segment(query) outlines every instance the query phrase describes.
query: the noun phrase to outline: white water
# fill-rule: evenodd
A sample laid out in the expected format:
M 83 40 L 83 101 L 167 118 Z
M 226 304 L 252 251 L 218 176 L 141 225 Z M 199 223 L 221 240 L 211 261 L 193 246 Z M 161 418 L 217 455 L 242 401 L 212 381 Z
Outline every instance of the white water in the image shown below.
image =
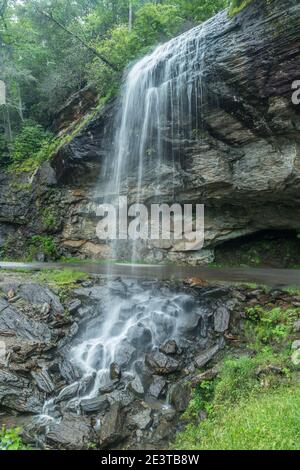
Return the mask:
M 105 173 L 108 179 L 107 194 L 118 196 L 123 193 L 127 195 L 129 187 L 135 187 L 136 196 L 135 202 L 142 201 L 145 185 L 149 176 L 154 184 L 152 188 L 153 194 L 160 195 L 160 179 L 162 165 L 168 165 L 174 173 L 176 165 L 180 164 L 181 150 L 179 141 L 183 139 L 195 140 L 195 134 L 202 126 L 202 105 L 203 91 L 202 74 L 205 62 L 206 43 L 205 38 L 206 26 L 204 24 L 185 33 L 164 44 L 159 46 L 151 53 L 135 64 L 127 74 L 123 90 L 119 113 L 116 118 L 115 131 L 112 154 L 105 169 Z
M 151 195 L 160 196 L 162 167 L 166 164 L 175 176 L 176 165 L 180 165 L 181 151 L 180 142 L 185 139 L 194 140 L 195 132 L 201 128 L 201 115 L 203 91 L 202 72 L 205 61 L 205 27 L 200 26 L 160 46 L 133 66 L 127 75 L 123 90 L 120 111 L 116 119 L 114 140 L 112 153 L 105 168 L 105 176 L 107 183 L 105 190 L 107 202 L 129 192 L 129 188 L 135 187 L 135 202 L 141 202 L 145 196 L 145 189 L 151 176 Z M 71 400 L 70 404 L 79 404 L 82 397 L 94 398 L 99 394 L 99 388 L 110 381 L 109 373 L 111 363 L 116 362 L 121 366 L 123 373 L 135 373 L 135 362 L 144 356 L 147 351 L 158 346 L 168 339 L 175 339 L 180 343 L 184 334 L 189 327 L 189 322 L 195 315 L 199 318 L 201 313 L 193 298 L 183 294 L 175 294 L 168 290 L 156 292 L 151 289 L 146 290 L 135 282 L 128 286 L 126 296 L 114 292 L 110 283 L 107 284 L 107 296 L 101 300 L 101 314 L 98 321 L 93 321 L 81 337 L 81 342 L 72 348 L 70 358 L 74 365 L 81 369 L 83 378 L 81 384 L 94 376 L 94 384 L 86 393 Z M 59 398 L 46 403 L 44 412 L 48 416 Z M 127 257 L 133 259 L 136 255 L 136 248 L 134 245 Z M 119 246 L 117 242 L 114 247 L 117 259 Z M 123 359 L 127 352 L 128 360 Z

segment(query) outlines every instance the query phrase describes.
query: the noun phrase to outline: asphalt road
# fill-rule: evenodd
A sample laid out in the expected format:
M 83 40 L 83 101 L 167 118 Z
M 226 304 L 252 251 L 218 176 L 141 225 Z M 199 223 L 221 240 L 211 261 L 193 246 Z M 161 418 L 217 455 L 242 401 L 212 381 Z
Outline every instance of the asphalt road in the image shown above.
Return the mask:
M 198 267 L 171 265 L 160 265 L 122 264 L 118 263 L 114 264 L 90 263 L 41 263 L 37 262 L 31 263 L 0 262 L 0 274 L 2 270 L 28 270 L 37 271 L 69 268 L 92 274 L 108 275 L 144 279 L 173 280 L 181 281 L 190 278 L 197 278 L 210 282 L 217 281 L 254 283 L 267 285 L 273 287 L 289 286 L 300 287 L 300 270 L 286 269 L 252 268 L 220 268 Z

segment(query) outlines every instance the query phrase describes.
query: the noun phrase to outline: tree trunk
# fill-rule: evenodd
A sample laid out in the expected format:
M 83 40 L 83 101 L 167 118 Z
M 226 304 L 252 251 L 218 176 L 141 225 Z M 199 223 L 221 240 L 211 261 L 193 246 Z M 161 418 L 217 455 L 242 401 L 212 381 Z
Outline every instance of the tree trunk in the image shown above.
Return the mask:
M 133 25 L 133 9 L 132 0 L 129 0 L 129 31 L 132 31 Z

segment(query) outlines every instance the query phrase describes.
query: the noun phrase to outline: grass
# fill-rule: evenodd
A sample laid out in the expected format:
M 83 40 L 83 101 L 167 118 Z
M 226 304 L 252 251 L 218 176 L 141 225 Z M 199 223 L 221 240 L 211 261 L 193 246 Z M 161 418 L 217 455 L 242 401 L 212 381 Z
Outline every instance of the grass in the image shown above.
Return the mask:
M 70 269 L 63 269 L 59 270 L 52 270 L 44 271 L 38 275 L 39 282 L 43 282 L 55 287 L 62 288 L 68 287 L 70 288 L 75 287 L 78 282 L 86 280 L 89 278 L 89 274 Z
M 231 353 L 227 352 L 218 377 L 212 381 L 200 384 L 195 388 L 193 398 L 182 418 L 189 423 L 183 431 L 177 434 L 173 447 L 176 449 L 193 450 L 258 450 L 262 449 L 287 450 L 300 449 L 300 400 L 299 367 L 292 362 L 291 344 L 294 338 L 292 331 L 294 322 L 300 317 L 300 308 L 263 308 L 259 306 L 245 309 L 245 318 L 242 339 L 246 345 L 241 356 L 241 351 Z M 204 411 L 207 416 L 206 420 L 199 422 L 199 414 Z
M 178 439 L 175 445 L 176 449 L 195 450 L 298 450 L 300 446 L 300 385 L 291 388 L 283 387 L 242 402 L 235 406 L 223 408 L 221 412 L 204 422 L 199 426 L 190 425 Z

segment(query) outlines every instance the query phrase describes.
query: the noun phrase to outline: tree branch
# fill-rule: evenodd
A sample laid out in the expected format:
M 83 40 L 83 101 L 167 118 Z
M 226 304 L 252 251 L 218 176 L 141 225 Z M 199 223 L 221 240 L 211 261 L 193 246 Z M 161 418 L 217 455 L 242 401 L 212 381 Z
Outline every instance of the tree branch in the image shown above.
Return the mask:
M 115 71 L 117 72 L 119 71 L 117 67 L 104 57 L 100 54 L 99 55 L 98 51 L 85 42 L 82 38 L 75 33 L 72 32 L 50 14 L 44 11 L 38 9 L 38 12 L 63 30 L 71 36 L 75 38 L 85 47 L 89 50 L 95 55 L 104 63 L 109 67 Z

